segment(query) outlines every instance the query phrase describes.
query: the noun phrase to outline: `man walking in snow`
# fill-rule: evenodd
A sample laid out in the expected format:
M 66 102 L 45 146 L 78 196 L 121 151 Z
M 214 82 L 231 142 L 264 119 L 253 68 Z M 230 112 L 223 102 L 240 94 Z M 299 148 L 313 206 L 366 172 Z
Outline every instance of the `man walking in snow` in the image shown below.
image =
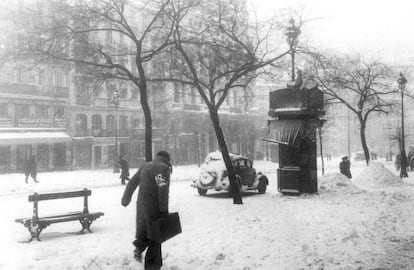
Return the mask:
M 125 180 L 130 180 L 129 177 L 129 165 L 127 160 L 124 156 L 120 156 L 119 161 L 120 166 L 121 168 L 121 172 L 120 177 L 122 186 L 123 185 L 125 185 Z
M 29 159 L 25 161 L 25 166 L 24 170 L 25 174 L 25 183 L 28 184 L 28 180 L 29 176 L 29 174 L 35 183 L 36 183 L 40 182 L 36 180 L 37 174 L 37 163 L 34 155 L 31 155 Z
M 352 175 L 350 169 L 350 162 L 347 156 L 346 156 L 342 158 L 342 160 L 339 165 L 340 169 L 340 173 L 346 176 L 350 179 L 352 178 Z
M 133 242 L 135 247 L 134 256 L 138 261 L 142 260 L 141 254 L 147 249 L 145 256 L 145 270 L 161 269 L 162 264 L 161 241 L 157 225 L 161 219 L 165 219 L 168 214 L 168 202 L 170 178 L 171 171 L 170 156 L 167 151 L 159 151 L 154 160 L 150 162 L 146 162 L 129 181 L 124 192 L 121 203 L 123 206 L 127 206 L 130 202 L 133 194 L 138 185 L 140 185 L 137 202 L 136 231 L 136 238 Z

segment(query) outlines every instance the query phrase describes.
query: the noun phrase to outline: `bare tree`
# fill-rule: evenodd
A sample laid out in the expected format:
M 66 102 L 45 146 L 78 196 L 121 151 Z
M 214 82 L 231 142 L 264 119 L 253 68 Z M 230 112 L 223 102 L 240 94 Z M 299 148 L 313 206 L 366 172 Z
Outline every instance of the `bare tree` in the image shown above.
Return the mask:
M 243 1 L 216 0 L 212 1 L 186 1 L 176 0 L 174 7 L 173 21 L 176 21 L 174 35 L 175 47 L 171 51 L 171 70 L 168 80 L 195 88 L 207 106 L 217 139 L 229 175 L 230 185 L 233 196 L 233 201 L 236 205 L 242 203 L 239 186 L 236 179 L 235 171 L 232 164 L 220 122 L 219 111 L 221 106 L 231 92 L 237 92 L 244 91 L 254 78 L 260 73 L 261 69 L 272 64 L 276 65 L 277 61 L 289 54 L 289 50 L 278 48 L 281 42 L 272 44 L 269 38 L 280 30 L 280 38 L 284 38 L 281 29 L 276 23 L 269 23 L 261 25 L 256 21 L 250 19 Z
M 62 0 L 60 1 L 40 1 L 38 5 L 14 15 L 19 19 L 15 21 L 19 24 L 18 35 L 18 45 L 12 55 L 24 60 L 34 59 L 39 63 L 70 63 L 78 79 L 84 84 L 95 86 L 109 80 L 118 80 L 130 82 L 139 89 L 139 96 L 145 119 L 145 161 L 152 161 L 152 120 L 150 108 L 147 77 L 149 68 L 160 61 L 160 53 L 171 44 L 174 24 L 166 14 L 170 12 L 171 5 L 170 0 L 129 1 L 125 0 L 102 0 L 76 1 Z M 136 90 L 131 98 L 139 98 Z M 93 92 L 96 87 L 85 87 Z
M 353 113 L 355 114 L 359 122 L 361 143 L 364 153 L 367 166 L 370 159 L 370 153 L 367 145 L 366 134 L 366 127 L 370 115 L 377 113 L 383 113 L 388 114 L 395 105 L 392 98 L 398 90 L 392 87 L 393 77 L 394 74 L 391 69 L 384 64 L 376 61 L 369 62 L 365 62 L 358 58 L 340 57 L 334 56 L 330 57 L 324 56 L 318 53 L 312 53 L 312 60 L 307 75 L 310 80 L 317 84 L 327 97 L 327 98 L 343 104 Z

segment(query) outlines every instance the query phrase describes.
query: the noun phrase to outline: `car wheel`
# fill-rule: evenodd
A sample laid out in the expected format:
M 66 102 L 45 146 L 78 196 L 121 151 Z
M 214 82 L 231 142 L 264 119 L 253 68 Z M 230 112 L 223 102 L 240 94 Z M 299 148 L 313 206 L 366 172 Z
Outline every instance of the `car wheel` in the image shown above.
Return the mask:
M 200 196 L 201 195 L 205 195 L 207 193 L 207 189 L 197 188 L 197 190 Z
M 267 179 L 263 177 L 259 179 L 259 184 L 257 189 L 258 189 L 259 194 L 264 194 L 266 192 L 267 186 L 267 181 L 266 181 Z

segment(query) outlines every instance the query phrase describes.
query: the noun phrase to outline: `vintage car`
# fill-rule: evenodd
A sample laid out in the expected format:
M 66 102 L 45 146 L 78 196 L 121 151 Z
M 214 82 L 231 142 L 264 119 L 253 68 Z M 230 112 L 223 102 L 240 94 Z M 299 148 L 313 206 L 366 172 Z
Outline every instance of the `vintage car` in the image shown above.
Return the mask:
M 197 188 L 199 195 L 205 195 L 208 189 L 213 189 L 217 191 L 225 190 L 226 191 L 231 192 L 229 178 L 222 156 L 221 152 L 212 152 L 206 156 L 205 162 L 201 167 L 200 173 L 199 177 L 193 180 L 191 187 Z M 268 184 L 268 180 L 266 176 L 260 172 L 257 172 L 253 167 L 253 162 L 249 158 L 233 154 L 229 154 L 236 172 L 236 177 L 241 191 L 252 190 L 256 190 L 261 194 L 265 193 Z

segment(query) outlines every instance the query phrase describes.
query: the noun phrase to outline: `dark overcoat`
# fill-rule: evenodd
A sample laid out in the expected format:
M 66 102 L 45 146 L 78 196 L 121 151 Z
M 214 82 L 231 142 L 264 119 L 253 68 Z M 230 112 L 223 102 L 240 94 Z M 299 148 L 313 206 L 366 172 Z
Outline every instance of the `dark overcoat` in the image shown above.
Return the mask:
M 352 178 L 352 175 L 350 169 L 350 161 L 348 160 L 344 160 L 340 162 L 340 173 L 348 177 L 348 178 Z
M 30 175 L 29 174 L 35 177 L 37 173 L 37 163 L 34 157 L 32 157 L 27 160 L 26 159 L 24 170 L 26 175 Z
M 146 232 L 149 239 L 154 240 L 158 242 L 161 239 L 155 239 L 154 235 L 159 235 L 154 230 L 154 225 L 160 217 L 161 213 L 168 213 L 168 202 L 171 167 L 171 165 L 157 157 L 156 159 L 141 166 L 137 172 L 128 183 L 123 195 L 122 202 L 124 206 L 128 205 L 134 192 L 138 185 L 140 185 L 137 202 L 136 227 L 136 235 L 138 236 L 142 231 Z

